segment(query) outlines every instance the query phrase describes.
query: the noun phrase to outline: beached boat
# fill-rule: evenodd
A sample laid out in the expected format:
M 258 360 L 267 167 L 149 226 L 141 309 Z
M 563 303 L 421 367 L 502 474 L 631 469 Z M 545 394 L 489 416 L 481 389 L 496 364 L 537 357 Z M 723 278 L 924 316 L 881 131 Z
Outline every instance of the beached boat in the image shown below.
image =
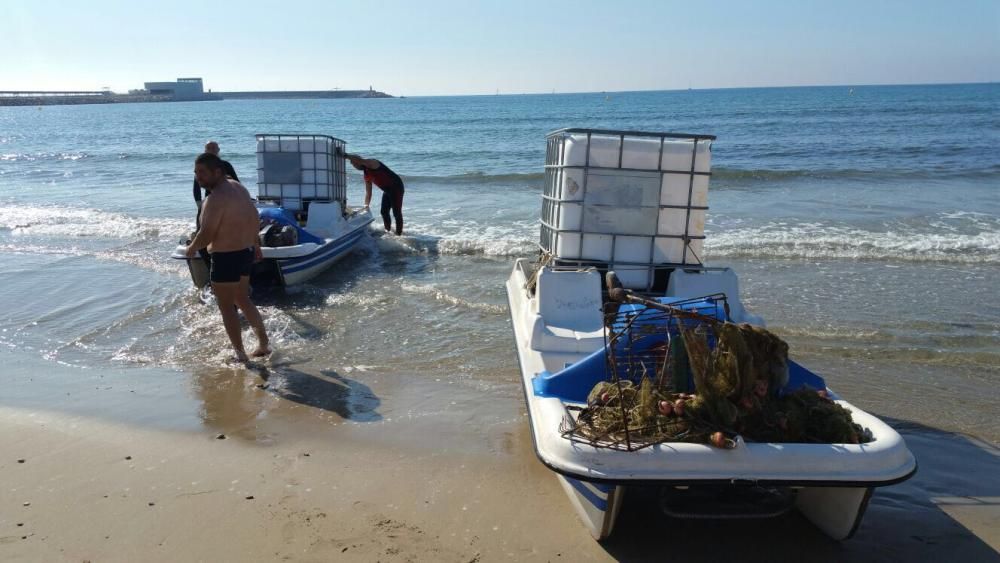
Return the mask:
M 505 285 L 536 455 L 555 473 L 579 516 L 598 541 L 611 536 L 626 494 L 654 495 L 667 514 L 683 517 L 767 517 L 796 508 L 831 538 L 847 539 L 857 530 L 874 488 L 906 481 L 916 470 L 916 461 L 897 432 L 877 418 L 837 397 L 819 376 L 790 360 L 780 387 L 767 391 L 777 397 L 805 388 L 849 410 L 854 423 L 865 430 L 864 443 L 811 443 L 751 442 L 736 434 L 726 434 L 724 447 L 681 441 L 643 442 L 636 435 L 614 443 L 573 432 L 586 409 L 607 398 L 593 399 L 592 390 L 602 381 L 613 381 L 625 354 L 641 351 L 624 348 L 620 338 L 648 333 L 659 334 L 660 366 L 666 363 L 663 344 L 688 317 L 763 326 L 763 320 L 742 308 L 737 275 L 731 269 L 706 267 L 701 261 L 713 136 L 679 134 L 567 129 L 548 135 L 541 231 L 541 259 L 518 259 Z
M 346 199 L 345 142 L 326 135 L 300 134 L 259 134 L 257 138 L 258 187 L 257 207 L 260 215 L 263 260 L 254 265 L 250 282 L 255 286 L 289 286 L 304 282 L 314 277 L 351 252 L 367 233 L 373 218 L 369 210 L 347 207 Z M 188 260 L 183 252 L 190 239 L 182 239 L 173 254 L 173 258 L 187 260 L 192 279 L 196 287 L 205 288 L 209 281 L 208 263 L 198 256 Z

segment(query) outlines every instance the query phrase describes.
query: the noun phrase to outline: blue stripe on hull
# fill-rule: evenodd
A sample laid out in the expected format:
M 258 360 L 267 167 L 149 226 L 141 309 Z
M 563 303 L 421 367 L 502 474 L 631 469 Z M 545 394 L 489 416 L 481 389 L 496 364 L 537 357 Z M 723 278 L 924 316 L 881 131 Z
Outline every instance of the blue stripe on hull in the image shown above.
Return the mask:
M 332 244 L 328 249 L 320 250 L 313 254 L 305 257 L 289 260 L 283 260 L 279 262 L 280 267 L 283 274 L 288 274 L 314 267 L 348 249 L 356 243 L 361 237 L 363 233 L 359 230 L 356 234 L 347 236 L 349 237 Z
M 607 511 L 608 507 L 607 500 L 599 497 L 582 482 L 578 480 L 564 476 L 565 480 L 584 498 L 600 511 Z M 591 485 L 606 494 L 610 492 L 612 486 L 593 484 Z

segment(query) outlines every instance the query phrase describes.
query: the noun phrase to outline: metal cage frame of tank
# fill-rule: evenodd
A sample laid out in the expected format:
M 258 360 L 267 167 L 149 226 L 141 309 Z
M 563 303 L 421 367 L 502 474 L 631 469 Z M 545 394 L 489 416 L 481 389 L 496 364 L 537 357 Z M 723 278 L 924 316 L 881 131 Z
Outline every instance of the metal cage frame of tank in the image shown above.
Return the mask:
M 692 240 L 705 239 L 705 235 L 690 235 L 691 210 L 708 210 L 708 206 L 692 206 L 695 176 L 712 176 L 711 170 L 704 172 L 695 170 L 699 144 L 707 141 L 710 152 L 712 142 L 716 140 L 715 135 L 578 128 L 562 128 L 546 135 L 547 143 L 539 247 L 552 256 L 558 265 L 589 266 L 606 266 L 613 262 L 616 268 L 647 269 L 647 284 L 644 290 L 649 291 L 656 282 L 655 270 L 683 267 L 689 269 L 703 269 L 701 258 L 695 255 L 689 244 Z M 579 169 L 583 171 L 583 183 L 579 201 L 586 201 L 588 169 L 650 173 L 659 173 L 661 194 L 665 174 L 684 174 L 689 176 L 687 200 L 687 205 L 666 205 L 658 200 L 657 213 L 664 209 L 683 209 L 687 210 L 683 235 L 657 234 L 650 236 L 649 260 L 645 262 L 628 262 L 614 259 L 618 237 L 635 235 L 608 233 L 600 233 L 611 237 L 611 258 L 607 264 L 603 261 L 583 258 L 584 233 L 589 233 L 584 229 L 582 220 L 579 229 L 568 229 L 555 226 L 564 201 L 556 196 L 567 169 Z M 657 169 L 622 168 L 622 163 L 625 150 L 625 138 L 658 138 L 660 142 Z M 618 137 L 618 167 L 611 167 L 591 165 L 591 140 L 594 135 L 605 137 Z M 667 170 L 663 168 L 664 146 L 668 139 L 690 141 L 692 146 L 690 166 L 687 170 Z M 656 238 L 668 238 L 679 239 L 684 242 L 682 260 L 678 263 L 654 263 L 655 244 Z M 586 134 L 585 161 L 583 165 L 561 164 L 567 138 L 574 134 Z M 580 233 L 577 258 L 558 257 L 556 252 L 557 238 L 562 233 Z M 690 255 L 697 262 L 689 262 Z
M 346 142 L 338 138 L 322 134 L 283 133 L 279 134 L 256 134 L 255 138 L 258 144 L 257 154 L 276 153 L 310 153 L 314 155 L 312 168 L 300 166 L 300 172 L 313 171 L 314 182 L 285 183 L 268 181 L 262 162 L 258 162 L 258 201 L 276 201 L 282 206 L 287 199 L 298 199 L 301 203 L 301 209 L 295 210 L 303 213 L 307 212 L 309 203 L 339 201 L 346 214 L 346 194 L 347 188 L 346 161 L 344 157 L 346 153 Z M 303 197 L 303 186 L 312 186 L 316 194 L 320 194 L 320 188 L 331 197 Z M 316 155 L 331 156 L 331 165 L 329 169 L 317 167 Z M 261 194 L 260 185 L 278 185 L 279 195 Z M 315 182 L 316 172 L 321 170 L 329 172 L 330 182 Z M 329 141 L 330 151 L 319 152 L 315 150 L 317 140 Z M 295 140 L 296 151 L 284 150 L 283 142 Z M 301 150 L 303 141 L 309 141 L 315 149 L 305 151 Z M 275 141 L 279 150 L 267 150 L 268 141 Z M 295 190 L 286 193 L 286 187 L 290 190 Z M 264 181 L 259 180 L 263 177 Z

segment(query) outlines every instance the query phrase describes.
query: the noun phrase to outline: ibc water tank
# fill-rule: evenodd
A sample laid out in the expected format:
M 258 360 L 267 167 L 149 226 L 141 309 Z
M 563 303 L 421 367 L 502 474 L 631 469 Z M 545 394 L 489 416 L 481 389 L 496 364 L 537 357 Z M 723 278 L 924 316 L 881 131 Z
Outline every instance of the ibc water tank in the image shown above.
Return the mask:
M 581 166 L 619 168 L 619 149 L 621 145 L 621 140 L 619 136 L 594 134 L 589 136 L 585 134 L 571 134 L 565 138 L 561 161 L 557 164 L 564 166 Z
M 581 233 L 565 232 L 555 234 L 555 242 L 553 250 L 553 254 L 558 257 L 566 259 L 581 259 Z
M 646 170 L 658 170 L 660 162 L 660 158 L 661 140 L 657 138 L 635 137 L 625 137 L 622 154 L 622 162 L 621 167 L 626 168 Z
M 602 262 L 624 272 L 626 287 L 643 288 L 652 282 L 655 266 L 661 264 L 700 263 L 711 162 L 711 136 L 620 132 L 593 130 L 561 130 L 549 135 L 546 154 L 546 201 L 543 207 L 543 246 L 557 258 Z M 550 226 L 563 232 L 545 233 Z

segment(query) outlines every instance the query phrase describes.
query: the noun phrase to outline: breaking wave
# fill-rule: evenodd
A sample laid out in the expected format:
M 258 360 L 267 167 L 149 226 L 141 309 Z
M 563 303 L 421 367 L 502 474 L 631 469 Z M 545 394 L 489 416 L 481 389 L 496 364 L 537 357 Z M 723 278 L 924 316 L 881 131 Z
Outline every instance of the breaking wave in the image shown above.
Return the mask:
M 0 231 L 8 231 L 13 235 L 76 238 L 90 238 L 148 240 L 176 240 L 183 233 L 191 228 L 191 221 L 165 218 L 136 217 L 120 213 L 99 211 L 94 209 L 47 206 L 28 206 L 9 205 L 0 207 Z
M 711 256 L 811 259 L 837 259 L 1000 264 L 1000 230 L 995 229 L 971 233 L 942 232 L 930 233 L 895 231 L 878 232 L 848 227 L 801 224 L 797 225 L 770 225 L 711 233 L 706 240 L 706 252 Z
M 418 295 L 422 295 L 455 307 L 469 309 L 487 314 L 504 314 L 507 310 L 507 306 L 494 304 L 470 301 L 456 296 L 440 289 L 433 285 L 419 285 L 407 283 L 403 283 L 400 287 L 404 292 Z
M 452 255 L 478 255 L 504 257 L 509 256 L 522 256 L 533 253 L 537 248 L 535 241 L 537 234 L 537 227 L 528 227 L 520 223 L 506 226 L 468 225 L 455 232 L 441 233 L 424 226 L 414 226 L 410 234 L 399 237 L 388 235 L 377 238 L 377 244 L 380 254 L 429 254 Z
M 75 161 L 89 158 L 92 156 L 85 152 L 51 153 L 42 152 L 44 153 L 10 153 L 0 154 L 0 162 L 22 162 L 45 161 Z
M 717 166 L 712 169 L 712 179 L 727 186 L 732 184 L 769 182 L 774 183 L 791 182 L 805 180 L 853 180 L 862 181 L 903 179 L 913 181 L 958 177 L 983 179 L 1000 177 L 1000 164 L 977 169 L 968 167 L 957 171 L 952 167 L 921 169 L 890 169 L 838 168 L 776 169 Z M 426 175 L 403 175 L 404 182 L 448 184 L 524 184 L 541 187 L 544 180 L 544 172 L 517 172 L 489 173 L 474 171 L 460 174 L 436 176 Z M 542 165 L 540 161 L 536 169 L 541 171 Z

